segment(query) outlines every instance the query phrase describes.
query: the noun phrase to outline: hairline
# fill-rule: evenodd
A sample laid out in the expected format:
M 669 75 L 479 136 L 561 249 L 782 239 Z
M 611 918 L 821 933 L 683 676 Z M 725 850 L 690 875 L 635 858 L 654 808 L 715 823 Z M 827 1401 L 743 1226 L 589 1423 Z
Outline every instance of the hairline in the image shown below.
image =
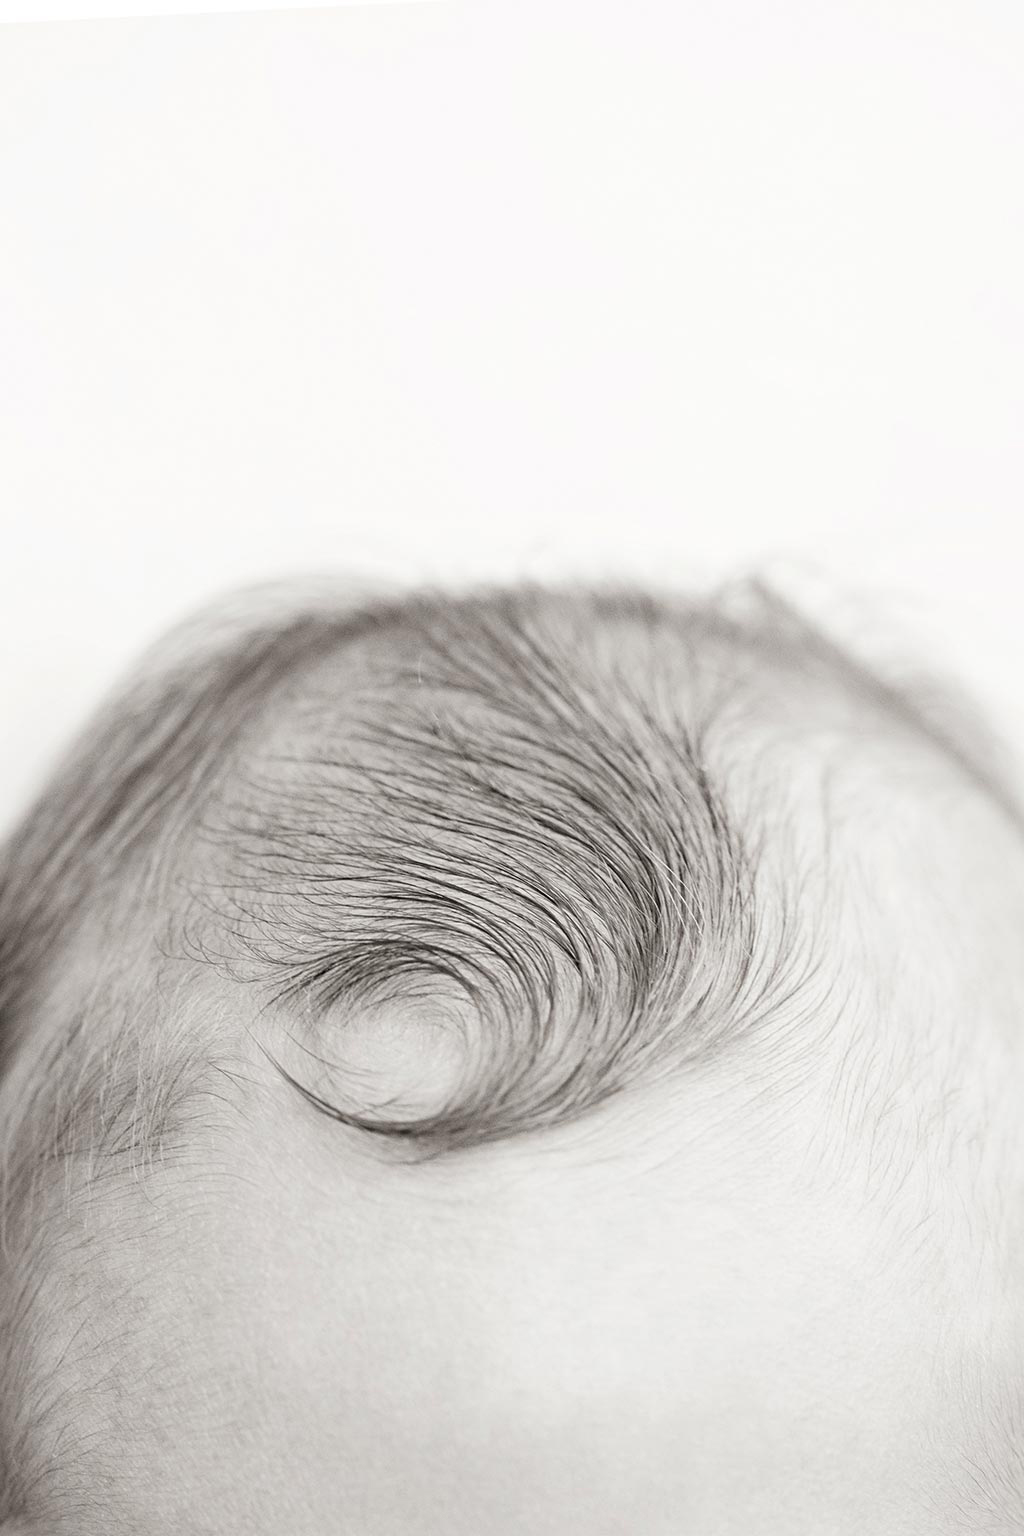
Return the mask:
M 264 669 L 242 667 L 226 676 L 224 691 L 207 701 L 215 714 L 218 703 L 237 707 L 239 685 L 247 704 L 258 711 L 272 703 L 280 688 L 302 665 L 319 654 L 317 648 L 327 639 L 332 645 L 385 628 L 389 620 L 400 622 L 406 603 L 401 598 L 386 605 L 375 605 L 359 614 L 326 620 L 315 616 L 293 633 L 294 649 L 288 666 L 278 667 L 270 656 Z M 940 733 L 931 728 L 918 708 L 844 652 L 838 652 L 831 641 L 822 639 L 822 650 L 816 652 L 807 631 L 812 653 L 827 664 L 840 656 L 860 688 L 872 692 L 883 689 L 875 695 L 894 719 L 922 735 L 933 747 L 938 747 L 977 785 L 992 791 L 992 785 L 982 765 L 974 765 Z M 139 812 L 144 812 L 147 804 L 162 805 L 173 788 L 181 787 L 192 810 L 200 806 L 218 772 L 182 776 L 181 763 L 172 765 L 178 777 L 150 787 L 148 798 L 142 785 Z M 148 845 L 145 835 L 151 827 L 143 815 L 135 835 L 113 845 L 130 861 L 139 861 L 145 869 Z M 244 738 L 251 723 L 237 718 L 234 733 L 220 738 L 219 747 L 231 749 Z M 233 646 L 238 660 L 251 642 L 251 632 L 241 634 Z M 194 1102 L 194 1083 L 183 1082 L 185 1097 L 177 1102 L 179 1108 Z M 280 630 L 272 626 L 256 633 L 271 644 L 280 634 Z M 159 713 L 168 700 L 158 692 L 150 698 L 151 707 Z M 716 620 L 711 632 L 722 635 L 720 622 Z M 124 696 L 118 696 L 114 710 L 121 704 Z M 743 641 L 742 631 L 736 630 L 736 638 Z M 157 759 L 152 766 L 158 769 L 162 766 Z M 47 804 L 45 794 L 39 806 Z

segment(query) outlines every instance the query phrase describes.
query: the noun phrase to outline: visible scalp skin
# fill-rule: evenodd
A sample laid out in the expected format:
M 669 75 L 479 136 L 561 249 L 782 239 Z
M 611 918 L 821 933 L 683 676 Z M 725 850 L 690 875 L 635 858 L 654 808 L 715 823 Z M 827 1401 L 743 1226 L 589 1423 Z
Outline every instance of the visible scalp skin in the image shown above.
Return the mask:
M 319 1040 L 368 1010 L 405 1004 L 462 1032 L 468 1061 L 460 1095 L 415 1125 L 334 1105 L 337 1116 L 439 1148 L 513 1134 L 583 1112 L 638 1074 L 664 1068 L 668 1058 L 694 1060 L 721 1040 L 736 1038 L 804 977 L 781 891 L 768 922 L 760 924 L 752 855 L 711 777 L 705 745 L 679 706 L 658 718 L 652 707 L 666 659 L 651 655 L 642 689 L 599 657 L 578 611 L 575 637 L 562 611 L 525 603 L 411 617 L 397 635 L 365 643 L 319 673 L 280 717 L 201 823 L 208 856 L 190 887 L 199 913 L 186 930 L 194 953 L 226 955 L 278 1005 L 309 1019 Z M 603 621 L 628 630 L 629 613 Z
M 971 942 L 955 940 L 922 972 L 896 931 L 906 911 L 905 868 L 925 870 L 934 797 L 977 830 L 977 846 L 1020 835 L 1013 799 L 908 697 L 866 672 L 762 590 L 720 601 L 524 588 L 354 603 L 325 596 L 174 641 L 109 705 L 11 840 L 0 890 L 0 1235 L 0 1512 L 61 1508 L 61 1530 L 112 1530 L 88 1437 L 111 1433 L 143 1389 L 129 1362 L 188 1399 L 178 1314 L 152 1360 L 140 1343 L 167 1305 L 155 1278 L 178 1270 L 193 1241 L 226 1288 L 258 1218 L 217 1204 L 252 1158 L 270 1182 L 296 1155 L 296 1211 L 339 1153 L 350 1163 L 353 1195 L 414 1224 L 402 1164 L 437 1161 L 435 1192 L 491 1155 L 528 1182 L 578 1147 L 615 1163 L 615 1125 L 645 1126 L 628 1144 L 647 1170 L 694 1163 L 698 1126 L 753 1186 L 778 1161 L 761 1194 L 791 1213 L 800 1251 L 826 1270 L 864 1267 L 864 1328 L 881 1330 L 894 1275 L 919 1298 L 914 1339 L 927 1352 L 941 1297 L 1001 1305 L 986 1254 L 1014 1252 L 1018 1231 L 964 1191 L 989 1190 L 1012 1162 L 997 1077 L 969 1029 L 946 1037 L 950 998 L 967 998 Z M 982 1469 L 963 1509 L 1011 1510 L 1024 1478 L 1009 1446 L 1021 1398 L 1000 1358 L 1001 1428 L 975 1430 Z M 566 1210 L 566 1265 L 602 1263 L 586 1209 Z M 217 1296 L 180 1271 L 199 1334 L 210 1320 L 234 1338 Z M 1014 980 L 992 1005 L 1009 1073 L 1020 992 Z M 698 1522 L 663 1529 L 715 1534 L 706 1493 L 674 1491 Z M 989 1378 L 949 1324 L 974 1403 Z M 939 924 L 946 867 L 938 854 L 921 903 Z M 638 1253 L 670 1228 L 686 1250 L 680 1215 L 637 1231 Z M 931 1409 L 936 1448 L 962 1409 L 958 1401 Z M 720 1219 L 690 1185 L 696 1228 L 721 1233 Z M 810 1294 L 799 1276 L 777 1282 L 795 1316 Z M 814 1235 L 815 1201 L 848 1211 L 852 1236 L 833 1214 Z M 285 1269 L 289 1282 L 324 1300 L 323 1279 Z M 279 1151 L 273 1163 L 246 1138 L 257 1124 Z M 960 1253 L 971 1231 L 977 1272 L 967 1290 Z M 925 1531 L 978 1529 L 931 1511 Z M 369 1251 L 355 1265 L 371 1289 L 383 1280 Z M 216 1223 L 239 1220 L 237 1250 L 226 1251 Z M 985 1321 L 981 1352 L 1012 1354 Z M 176 1529 L 166 1501 L 145 1532 Z M 518 1228 L 497 1223 L 494 1239 L 513 1253 Z M 117 1348 L 98 1299 L 127 1329 Z M 628 1332 L 622 1291 L 603 1302 Z M 874 1354 L 866 1332 L 853 1349 L 860 1370 Z M 931 1365 L 912 1373 L 924 1400 L 934 1381 Z M 843 1536 L 869 1515 L 854 1499 Z M 732 1286 L 713 1264 L 699 1286 Z M 357 1249 L 374 1224 L 344 1234 Z M 271 1199 L 258 1220 L 287 1217 Z M 580 1321 L 580 1347 L 600 1349 Z M 69 1294 L 61 1329 L 46 1330 Z M 171 1432 L 154 1407 L 153 1434 Z

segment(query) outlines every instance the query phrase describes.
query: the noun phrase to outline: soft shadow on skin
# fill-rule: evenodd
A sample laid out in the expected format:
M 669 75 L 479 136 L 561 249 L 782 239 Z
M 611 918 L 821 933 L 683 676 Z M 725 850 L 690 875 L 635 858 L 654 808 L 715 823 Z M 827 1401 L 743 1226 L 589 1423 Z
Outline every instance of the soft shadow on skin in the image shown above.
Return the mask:
M 0 1530 L 45 1535 L 513 1536 L 785 1536 L 806 1532 L 939 1536 L 1024 1529 L 1023 1200 L 1024 842 L 1014 793 L 977 734 L 947 726 L 943 710 L 867 671 L 762 589 L 714 599 L 528 589 L 364 603 L 276 603 L 273 615 L 188 631 L 118 695 L 14 837 L 0 885 L 0 1098 L 7 1116 L 0 1341 Z

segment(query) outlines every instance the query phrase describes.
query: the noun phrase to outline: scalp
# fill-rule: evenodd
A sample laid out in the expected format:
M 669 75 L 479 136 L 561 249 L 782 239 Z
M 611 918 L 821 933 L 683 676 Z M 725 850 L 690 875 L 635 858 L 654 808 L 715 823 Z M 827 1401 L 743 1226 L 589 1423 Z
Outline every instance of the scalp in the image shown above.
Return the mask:
M 880 945 L 873 911 L 904 900 L 862 828 L 864 811 L 891 840 L 882 786 L 892 763 L 949 761 L 961 787 L 985 781 L 912 705 L 762 595 L 739 605 L 612 593 L 517 591 L 291 608 L 172 644 L 111 702 L 12 839 L 0 894 L 0 1087 L 8 1105 L 4 1195 L 5 1303 L 24 1340 L 44 1315 L 38 1283 L 58 1240 L 71 1267 L 88 1260 L 81 1213 L 104 1189 L 188 1157 L 206 1121 L 220 1117 L 241 1031 L 252 1035 L 308 1110 L 415 1156 L 443 1156 L 572 1124 L 635 1086 L 680 1083 L 716 1063 L 735 1063 L 746 1100 L 796 1106 L 813 1075 L 833 1081 L 822 1165 L 843 1166 L 846 1146 L 871 1145 L 865 1198 L 893 1202 L 892 1234 L 919 1243 L 911 1201 L 893 1195 L 923 1163 L 913 1131 L 960 1092 L 948 1055 L 933 1070 L 913 1040 L 865 1029 L 864 997 L 892 1012 L 899 994 L 884 972 L 905 965 L 900 934 Z M 955 1138 L 941 1128 L 917 1192 L 926 1198 Z M 8 1354 L 5 1403 L 25 1405 L 24 1356 Z M 372 1042 L 389 1029 L 399 1048 L 368 1090 L 364 1067 L 382 1068 Z M 866 942 L 848 944 L 843 907 L 859 920 Z M 424 1083 L 421 1067 L 443 1053 L 443 1070 Z M 10 1469 L 16 1428 L 0 1435 Z M 53 1418 L 36 1390 L 37 1419 Z

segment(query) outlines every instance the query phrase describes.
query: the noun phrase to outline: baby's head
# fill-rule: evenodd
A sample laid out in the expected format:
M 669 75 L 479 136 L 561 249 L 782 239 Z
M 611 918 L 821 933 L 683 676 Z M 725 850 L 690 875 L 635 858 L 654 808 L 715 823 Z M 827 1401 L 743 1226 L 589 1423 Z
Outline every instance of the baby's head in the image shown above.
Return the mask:
M 1012 791 L 967 720 L 879 679 L 759 589 L 716 600 L 518 590 L 352 604 L 325 598 L 187 632 L 163 648 L 101 716 L 11 842 L 0 892 L 0 1134 L 3 1150 L 0 1292 L 0 1530 L 44 1536 L 567 1536 L 843 1536 L 1024 1531 L 1024 834 Z

